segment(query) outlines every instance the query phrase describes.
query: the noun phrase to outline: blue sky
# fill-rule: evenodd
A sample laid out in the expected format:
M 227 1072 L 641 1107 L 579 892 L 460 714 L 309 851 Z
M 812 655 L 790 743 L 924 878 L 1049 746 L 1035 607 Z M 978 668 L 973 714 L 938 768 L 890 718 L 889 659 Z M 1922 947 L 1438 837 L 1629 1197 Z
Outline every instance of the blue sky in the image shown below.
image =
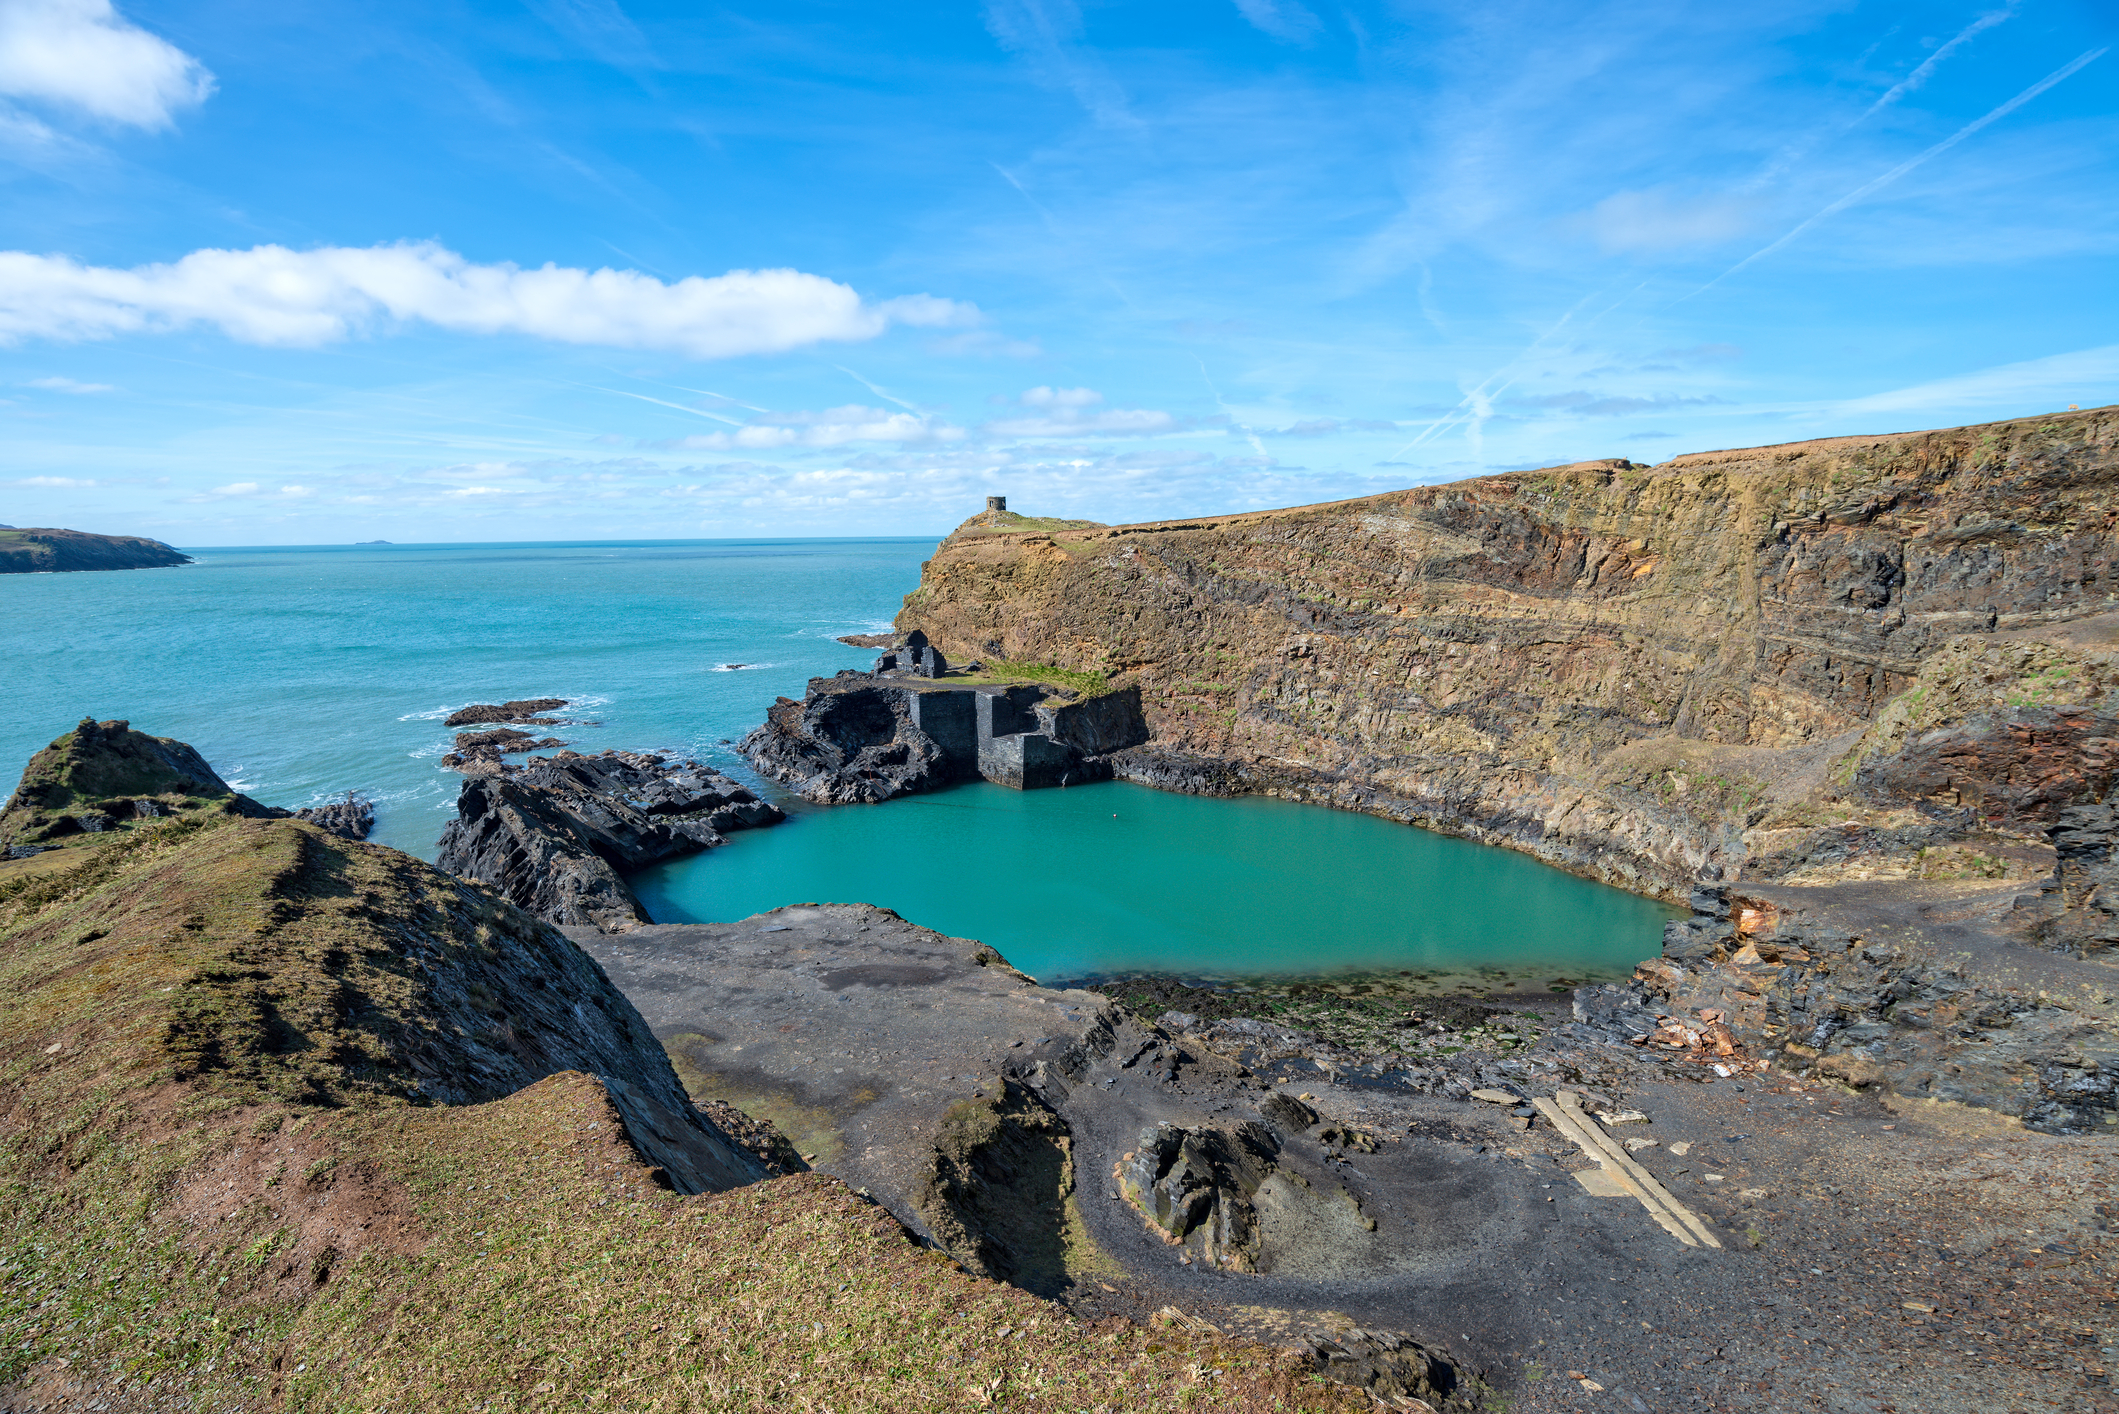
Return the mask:
M 153 535 L 182 544 L 941 533 L 999 491 L 1021 511 L 1128 520 L 1323 500 L 1511 468 L 1973 422 L 2119 398 L 2119 10 L 2106 3 L 1298 3 L 1294 0 L 1015 0 L 919 6 L 272 0 L 0 0 L 0 521 Z

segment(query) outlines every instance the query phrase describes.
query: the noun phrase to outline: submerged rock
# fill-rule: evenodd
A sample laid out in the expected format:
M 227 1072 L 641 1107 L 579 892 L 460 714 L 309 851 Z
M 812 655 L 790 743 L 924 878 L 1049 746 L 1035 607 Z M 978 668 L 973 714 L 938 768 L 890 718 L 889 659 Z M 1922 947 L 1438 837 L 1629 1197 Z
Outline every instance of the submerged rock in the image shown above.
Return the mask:
M 566 751 L 507 773 L 467 778 L 459 793 L 457 817 L 443 830 L 436 861 L 441 869 L 489 884 L 516 905 L 549 922 L 623 931 L 650 920 L 620 873 L 723 843 L 726 832 L 780 822 L 785 815 L 738 783 L 693 761 L 673 762 L 659 756 L 613 751 L 589 757 Z

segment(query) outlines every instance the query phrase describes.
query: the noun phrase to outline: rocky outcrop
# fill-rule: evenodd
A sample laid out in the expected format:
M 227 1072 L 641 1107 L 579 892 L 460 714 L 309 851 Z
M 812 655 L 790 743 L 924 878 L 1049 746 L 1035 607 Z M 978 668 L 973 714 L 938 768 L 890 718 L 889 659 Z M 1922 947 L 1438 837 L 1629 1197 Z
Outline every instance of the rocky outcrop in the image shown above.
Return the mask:
M 342 838 L 356 841 L 365 840 L 372 830 L 375 822 L 374 803 L 349 791 L 343 799 L 321 807 L 309 807 L 296 810 L 294 816 Z
M 2119 801 L 2110 800 L 2061 810 L 2051 832 L 2057 858 L 2055 873 L 2043 897 L 2026 903 L 2038 916 L 2030 931 L 2036 941 L 2080 956 L 2110 960 L 2119 941 Z
M 738 745 L 760 770 L 820 804 L 877 803 L 975 777 L 1021 789 L 1073 784 L 1110 778 L 1114 753 L 1146 739 L 1138 692 L 1130 688 L 1084 698 L 1040 683 L 972 687 L 920 686 L 849 670 L 831 678 L 812 679 L 802 702 L 782 697 L 768 710 L 767 720 Z
M 2036 850 L 2053 811 L 2097 797 L 2111 732 L 2106 677 L 2071 666 L 2108 651 L 2067 631 L 2114 606 L 2119 411 L 2104 409 L 1960 429 L 1683 456 L 1650 468 L 1619 459 L 1426 487 L 1322 506 L 1132 526 L 1025 529 L 977 516 L 942 544 L 900 616 L 953 655 L 1048 663 L 1137 685 L 1152 739 L 1131 777 L 1157 784 L 1264 791 L 1378 813 L 1528 851 L 1559 865 L 1641 891 L 1682 899 L 1697 879 L 1858 877 L 1889 862 L 1936 872 L 1935 850 L 1996 831 Z
M 2119 1017 L 2108 966 L 2013 946 L 2005 936 L 2039 900 L 2009 887 L 1964 891 L 1939 900 L 1929 890 L 1882 882 L 1823 889 L 1775 887 L 1700 890 L 1692 918 L 1668 924 L 1661 957 L 1643 963 L 1628 986 L 1585 989 L 1576 997 L 1577 1017 L 1610 1041 L 1694 1051 L 1703 1059 L 1753 1056 L 1786 1070 L 1826 1076 L 1855 1086 L 1997 1110 L 2051 1133 L 2111 1133 L 2119 1121 Z M 2099 832 L 2073 829 L 2086 842 Z
M 964 774 L 961 763 L 952 763 L 944 749 L 922 726 L 920 694 L 914 689 L 876 686 L 864 674 L 844 673 L 833 679 L 813 679 L 803 701 L 781 697 L 768 709 L 766 721 L 743 738 L 737 748 L 764 774 L 788 785 L 805 798 L 824 804 L 875 803 L 940 787 Z
M 621 931 L 650 921 L 620 873 L 723 843 L 730 831 L 780 822 L 785 814 L 739 784 L 692 761 L 674 761 L 660 756 L 614 751 L 590 757 L 565 751 L 504 775 L 472 777 L 460 789 L 457 817 L 443 830 L 436 861 L 439 868 L 489 885 L 513 903 L 545 921 Z
M 193 563 L 192 558 L 162 542 L 141 537 L 111 536 L 63 529 L 0 527 L 0 574 L 114 570 L 178 566 Z
M 88 718 L 32 757 L 16 790 L 0 812 L 0 846 L 31 848 L 73 836 L 125 829 L 170 815 L 204 810 L 253 818 L 285 817 L 289 812 L 264 805 L 234 791 L 192 746 L 135 731 L 123 720 L 99 722 Z
M 452 728 L 470 725 L 502 723 L 530 723 L 542 713 L 559 710 L 567 705 L 567 699 L 552 698 L 513 700 L 498 704 L 473 704 L 457 710 L 444 719 L 444 725 Z M 548 722 L 533 722 L 537 725 L 554 725 Z

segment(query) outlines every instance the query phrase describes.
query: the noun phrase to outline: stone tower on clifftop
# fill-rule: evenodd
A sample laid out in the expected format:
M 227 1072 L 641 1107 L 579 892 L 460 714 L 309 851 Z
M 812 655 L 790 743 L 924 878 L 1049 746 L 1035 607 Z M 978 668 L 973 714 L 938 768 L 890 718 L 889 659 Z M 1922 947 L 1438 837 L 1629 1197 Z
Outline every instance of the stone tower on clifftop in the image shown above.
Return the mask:
M 986 501 L 986 508 L 988 512 L 1006 512 L 1006 496 L 987 496 Z

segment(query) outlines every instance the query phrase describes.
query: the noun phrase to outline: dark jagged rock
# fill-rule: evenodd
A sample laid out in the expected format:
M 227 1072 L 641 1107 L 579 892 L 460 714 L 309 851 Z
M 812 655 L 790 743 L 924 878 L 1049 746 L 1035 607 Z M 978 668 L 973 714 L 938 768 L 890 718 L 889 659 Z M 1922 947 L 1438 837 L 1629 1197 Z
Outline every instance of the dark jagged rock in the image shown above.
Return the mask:
M 18 787 L 0 814 L 0 842 L 12 846 L 33 846 L 84 833 L 93 834 L 184 811 L 206 809 L 253 818 L 284 818 L 290 812 L 264 805 L 234 791 L 193 748 L 182 742 L 134 731 L 122 720 L 99 722 L 87 718 L 30 759 Z
M 802 702 L 781 697 L 739 747 L 762 771 L 820 804 L 876 803 L 977 776 L 1019 789 L 1077 784 L 1111 777 L 1110 755 L 1145 740 L 1137 690 L 1129 686 L 1081 700 L 1042 684 L 968 687 L 923 687 L 849 670 L 831 678 L 812 679 Z
M 566 751 L 508 773 L 467 779 L 460 791 L 457 817 L 443 831 L 436 863 L 450 872 L 489 884 L 518 906 L 547 921 L 622 931 L 650 920 L 619 873 L 723 843 L 726 832 L 780 822 L 785 815 L 739 784 L 692 761 L 673 762 L 659 756 L 613 751 L 590 757 Z
M 294 813 L 295 818 L 303 819 L 339 837 L 350 840 L 365 840 L 373 829 L 375 814 L 373 802 L 349 791 L 343 799 L 325 806 L 298 809 Z
M 192 558 L 159 541 L 140 537 L 114 536 L 51 528 L 22 528 L 0 527 L 0 573 L 96 571 L 178 566 L 193 563 Z
M 512 700 L 499 704 L 473 704 L 450 714 L 444 721 L 444 726 L 453 727 L 492 723 L 525 723 L 545 712 L 559 710 L 567 705 L 567 699 L 541 698 L 522 700 Z M 552 723 L 535 723 L 540 726 Z
M 768 710 L 766 722 L 747 735 L 737 747 L 760 771 L 795 788 L 804 798 L 827 804 L 874 803 L 937 788 L 967 774 L 920 725 L 918 690 L 876 686 L 865 679 L 851 683 L 842 678 L 813 680 L 803 702 L 781 697 Z
M 2111 800 L 2063 809 L 2049 832 L 2057 856 L 2055 874 L 2036 901 L 2026 901 L 2027 909 L 2041 915 L 2027 932 L 2038 943 L 2083 957 L 2108 956 L 2119 943 L 2119 801 Z

